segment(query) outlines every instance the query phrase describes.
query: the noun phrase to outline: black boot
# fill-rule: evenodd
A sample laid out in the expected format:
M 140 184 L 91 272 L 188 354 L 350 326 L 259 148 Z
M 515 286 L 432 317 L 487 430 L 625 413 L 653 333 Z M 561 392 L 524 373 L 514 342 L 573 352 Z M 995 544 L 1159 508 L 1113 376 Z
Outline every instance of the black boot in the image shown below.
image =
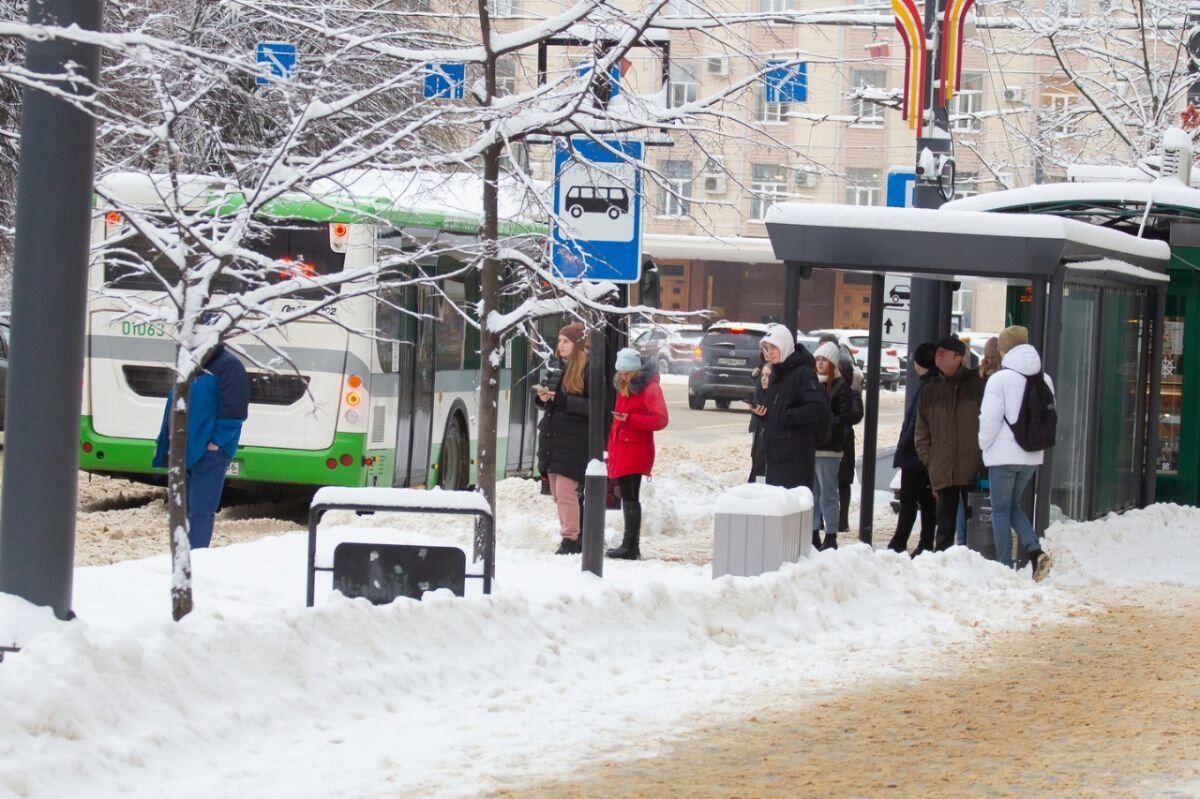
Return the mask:
M 607 550 L 607 557 L 615 559 L 639 560 L 640 556 L 639 544 L 640 540 L 641 507 L 639 502 L 623 501 L 622 505 L 625 527 L 622 543 L 619 547 Z
M 820 530 L 812 530 L 812 547 L 813 551 L 820 551 L 822 547 Z
M 825 536 L 824 541 L 821 548 L 824 550 L 829 550 L 831 549 L 836 550 L 838 547 L 836 533 L 827 532 Z
M 582 551 L 582 535 L 579 538 L 573 539 L 562 538 L 559 546 L 554 554 L 559 555 L 565 555 L 580 554 Z

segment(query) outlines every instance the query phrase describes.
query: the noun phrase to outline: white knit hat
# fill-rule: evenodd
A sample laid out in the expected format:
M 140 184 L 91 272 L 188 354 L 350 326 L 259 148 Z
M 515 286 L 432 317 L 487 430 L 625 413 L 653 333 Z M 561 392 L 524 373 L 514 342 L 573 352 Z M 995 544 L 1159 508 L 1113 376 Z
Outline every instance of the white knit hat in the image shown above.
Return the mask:
M 823 358 L 830 362 L 835 366 L 838 366 L 840 359 L 840 350 L 837 344 L 830 342 L 826 342 L 818 347 L 814 354 L 814 358 Z
M 615 367 L 616 371 L 636 371 L 641 369 L 642 365 L 642 361 L 639 353 L 636 349 L 627 347 L 618 351 L 615 361 Z
M 792 355 L 795 350 L 795 340 L 792 334 L 785 326 L 776 324 L 771 326 L 760 343 L 770 343 L 780 350 L 780 362 L 785 360 Z

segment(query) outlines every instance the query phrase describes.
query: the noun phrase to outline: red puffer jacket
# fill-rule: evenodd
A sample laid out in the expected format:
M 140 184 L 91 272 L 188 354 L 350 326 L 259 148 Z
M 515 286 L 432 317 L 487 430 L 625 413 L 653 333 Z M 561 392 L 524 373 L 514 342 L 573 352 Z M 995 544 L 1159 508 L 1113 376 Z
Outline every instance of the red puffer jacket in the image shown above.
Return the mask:
M 656 366 L 653 361 L 644 361 L 641 373 L 632 381 L 629 396 L 622 396 L 618 393 L 613 413 L 628 415 L 624 422 L 613 420 L 608 443 L 608 474 L 612 479 L 632 474 L 650 475 L 653 466 L 655 455 L 653 432 L 664 429 L 668 425 L 669 417 Z

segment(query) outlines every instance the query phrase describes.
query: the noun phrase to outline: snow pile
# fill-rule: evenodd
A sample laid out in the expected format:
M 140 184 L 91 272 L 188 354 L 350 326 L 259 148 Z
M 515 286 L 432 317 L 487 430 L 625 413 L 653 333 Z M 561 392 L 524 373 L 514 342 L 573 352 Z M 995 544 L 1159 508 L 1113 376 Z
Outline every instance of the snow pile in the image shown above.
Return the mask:
M 0 647 L 20 647 L 40 634 L 61 631 L 67 625 L 57 619 L 50 608 L 36 606 L 18 597 L 8 594 L 0 593 Z
M 180 624 L 151 620 L 141 606 L 153 591 L 165 617 L 167 558 L 90 569 L 77 608 L 82 618 L 57 635 L 41 635 L 0 667 L 0 792 L 25 796 L 133 794 L 303 796 L 317 783 L 331 796 L 389 794 L 474 795 L 512 779 L 570 767 L 584 757 L 620 754 L 624 743 L 686 732 L 690 723 L 777 703 L 780 696 L 814 696 L 869 677 L 929 676 L 936 649 L 993 630 L 1058 618 L 1075 605 L 1070 598 L 960 550 L 917 559 L 852 545 L 763 577 L 708 580 L 700 567 L 650 563 L 609 563 L 604 581 L 579 572 L 575 559 L 511 560 L 499 568 L 505 584 L 496 596 L 458 599 L 443 594 L 381 607 L 326 594 L 316 609 L 299 608 L 303 534 L 198 553 L 198 611 Z
M 1050 578 L 1055 584 L 1082 586 L 1102 584 L 1121 586 L 1146 585 L 1168 585 L 1200 588 L 1200 509 L 1169 504 L 1158 504 L 1142 510 L 1136 510 L 1086 523 L 1063 522 L 1050 526 L 1046 536 L 1046 548 L 1055 561 Z

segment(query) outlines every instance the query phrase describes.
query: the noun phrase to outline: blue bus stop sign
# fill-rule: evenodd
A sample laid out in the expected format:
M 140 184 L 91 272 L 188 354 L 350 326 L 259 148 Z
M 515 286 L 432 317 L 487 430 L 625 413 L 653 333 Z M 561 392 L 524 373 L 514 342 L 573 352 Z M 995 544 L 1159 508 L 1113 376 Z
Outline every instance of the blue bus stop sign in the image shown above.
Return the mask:
M 423 86 L 423 94 L 425 98 L 463 99 L 465 93 L 466 63 L 427 63 L 425 67 L 425 74 Z
M 912 207 L 913 188 L 915 184 L 916 176 L 914 171 L 910 170 L 893 168 L 888 170 L 886 182 L 886 205 L 890 207 Z
M 569 150 L 564 141 L 557 142 L 555 151 L 554 214 L 552 229 L 552 254 L 554 269 L 561 277 L 631 283 L 640 280 L 642 260 L 642 172 L 633 162 L 643 159 L 644 147 L 642 142 L 616 141 L 597 142 L 589 139 L 574 139 Z
M 297 48 L 294 44 L 283 42 L 259 42 L 256 47 L 256 62 L 261 65 L 265 65 L 270 76 L 256 76 L 256 84 L 261 85 L 268 85 L 273 82 L 290 79 L 294 73 L 297 56 Z

